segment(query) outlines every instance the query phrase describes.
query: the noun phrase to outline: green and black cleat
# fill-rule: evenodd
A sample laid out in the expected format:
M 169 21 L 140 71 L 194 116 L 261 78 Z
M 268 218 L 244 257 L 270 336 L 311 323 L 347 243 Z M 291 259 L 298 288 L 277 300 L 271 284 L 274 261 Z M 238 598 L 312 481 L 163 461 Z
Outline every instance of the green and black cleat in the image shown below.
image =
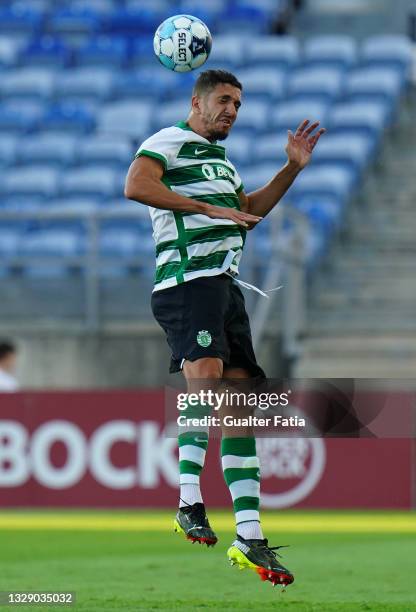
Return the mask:
M 237 534 L 237 538 L 233 543 L 227 552 L 231 565 L 238 565 L 239 569 L 249 568 L 254 570 L 260 576 L 261 580 L 272 582 L 273 586 L 280 585 L 284 588 L 294 581 L 294 575 L 277 560 L 275 551 L 283 546 L 273 547 L 268 547 L 268 539 L 244 539 Z
M 179 509 L 174 522 L 174 531 L 180 533 L 184 533 L 187 539 L 192 541 L 192 543 L 198 542 L 207 545 L 207 547 L 214 546 L 218 540 L 214 532 L 211 528 L 205 511 L 205 507 L 203 503 L 194 503 L 196 504 L 186 506 Z

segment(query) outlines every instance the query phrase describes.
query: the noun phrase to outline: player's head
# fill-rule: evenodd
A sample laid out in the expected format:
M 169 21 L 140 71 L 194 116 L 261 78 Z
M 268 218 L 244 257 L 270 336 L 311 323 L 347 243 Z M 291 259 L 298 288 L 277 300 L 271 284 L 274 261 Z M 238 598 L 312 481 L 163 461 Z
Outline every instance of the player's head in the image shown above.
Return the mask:
M 16 346 L 12 343 L 8 341 L 0 341 L 0 369 L 11 373 L 15 368 L 15 364 L 16 360 L 17 352 Z
M 242 85 L 232 73 L 221 70 L 206 70 L 200 74 L 193 88 L 191 118 L 197 123 L 209 140 L 222 140 L 226 138 L 237 116 L 238 110 L 241 104 Z

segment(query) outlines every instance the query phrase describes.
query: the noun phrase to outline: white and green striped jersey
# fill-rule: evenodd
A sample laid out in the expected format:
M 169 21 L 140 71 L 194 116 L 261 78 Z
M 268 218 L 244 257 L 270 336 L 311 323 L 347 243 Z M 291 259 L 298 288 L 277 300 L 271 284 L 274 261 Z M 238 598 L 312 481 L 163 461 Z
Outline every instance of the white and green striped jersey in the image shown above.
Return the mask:
M 156 245 L 156 270 L 154 291 L 168 288 L 197 277 L 217 275 L 229 270 L 236 275 L 247 231 L 229 219 L 212 219 L 205 215 L 158 209 L 148 206 L 153 226 L 153 235 Z M 173 191 L 184 196 L 214 205 L 239 209 L 238 195 L 244 187 L 235 168 L 227 158 L 224 147 L 213 143 L 196 133 L 183 121 L 174 126 L 163 129 L 150 137 L 141 145 L 136 154 L 136 158 L 143 155 L 155 158 L 162 162 L 164 168 L 163 183 Z

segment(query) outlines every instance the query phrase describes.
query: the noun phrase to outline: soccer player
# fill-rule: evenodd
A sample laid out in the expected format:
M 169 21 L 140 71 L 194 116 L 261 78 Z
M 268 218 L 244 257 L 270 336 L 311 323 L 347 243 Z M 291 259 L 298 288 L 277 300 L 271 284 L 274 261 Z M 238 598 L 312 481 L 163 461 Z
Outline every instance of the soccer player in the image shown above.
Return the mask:
M 125 197 L 149 205 L 156 245 L 156 271 L 152 302 L 154 316 L 165 332 L 172 354 L 170 373 L 183 371 L 190 390 L 197 381 L 216 381 L 224 379 L 247 379 L 266 376 L 255 358 L 243 294 L 234 278 L 237 274 L 247 230 L 254 228 L 274 207 L 309 161 L 314 147 L 325 130 L 317 129 L 320 123 L 305 120 L 294 133 L 288 131 L 287 162 L 268 183 L 250 194 L 245 194 L 242 181 L 219 141 L 226 139 L 237 118 L 241 103 L 242 85 L 233 74 L 220 70 L 207 70 L 200 74 L 194 86 L 189 117 L 150 136 L 139 148 L 126 178 Z M 232 564 L 255 569 L 263 579 L 283 586 L 294 581 L 292 573 L 280 563 L 262 532 L 259 513 L 260 479 L 255 439 L 250 428 L 224 428 L 221 449 L 224 476 L 233 500 L 237 536 L 227 553 Z M 204 431 L 186 431 L 179 435 L 180 498 L 175 524 L 176 531 L 184 532 L 188 539 L 212 546 L 218 540 L 208 521 L 199 485 L 208 443 L 208 432 Z

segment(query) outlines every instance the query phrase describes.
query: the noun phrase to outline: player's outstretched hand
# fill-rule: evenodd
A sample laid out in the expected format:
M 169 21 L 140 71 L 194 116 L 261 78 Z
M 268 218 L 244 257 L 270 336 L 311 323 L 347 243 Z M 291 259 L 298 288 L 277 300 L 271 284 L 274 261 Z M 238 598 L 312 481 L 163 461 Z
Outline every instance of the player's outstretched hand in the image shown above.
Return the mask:
M 326 130 L 321 128 L 313 134 L 314 130 L 319 127 L 319 122 L 315 122 L 309 125 L 309 120 L 305 119 L 299 126 L 294 135 L 289 129 L 288 134 L 288 143 L 286 147 L 286 154 L 287 152 L 289 162 L 296 163 L 301 170 L 309 163 L 311 156 L 313 150 L 322 134 L 324 134 Z
M 250 229 L 263 219 L 261 217 L 257 216 L 247 213 L 231 208 L 222 207 L 213 205 L 207 207 L 205 214 L 211 218 L 216 218 L 229 219 L 233 221 L 239 225 L 247 229 Z

